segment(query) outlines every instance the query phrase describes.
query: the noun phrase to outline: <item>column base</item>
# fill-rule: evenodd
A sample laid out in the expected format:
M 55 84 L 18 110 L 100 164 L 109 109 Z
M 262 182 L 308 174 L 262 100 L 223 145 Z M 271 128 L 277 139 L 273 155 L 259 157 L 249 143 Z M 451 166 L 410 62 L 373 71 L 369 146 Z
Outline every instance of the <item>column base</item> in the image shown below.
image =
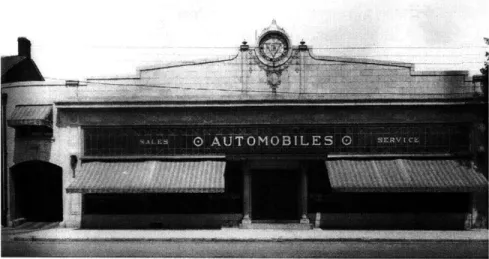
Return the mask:
M 240 228 L 250 228 L 250 227 L 252 223 L 252 222 L 251 218 L 247 215 L 245 215 L 241 221 L 240 226 Z
M 8 221 L 8 226 L 12 227 L 16 227 L 20 225 L 21 225 L 26 222 L 26 219 L 24 218 L 17 218 L 19 219 L 15 219 L 9 222 Z
M 81 226 L 81 216 L 75 215 L 77 216 L 70 215 L 70 216 L 65 219 L 65 220 L 60 223 L 60 227 L 65 228 L 80 228 Z
M 303 224 L 310 224 L 310 222 L 309 218 L 305 215 L 304 214 L 300 220 L 300 223 Z
M 472 214 L 470 213 L 466 213 L 465 215 L 464 226 L 464 230 L 470 230 L 472 227 Z

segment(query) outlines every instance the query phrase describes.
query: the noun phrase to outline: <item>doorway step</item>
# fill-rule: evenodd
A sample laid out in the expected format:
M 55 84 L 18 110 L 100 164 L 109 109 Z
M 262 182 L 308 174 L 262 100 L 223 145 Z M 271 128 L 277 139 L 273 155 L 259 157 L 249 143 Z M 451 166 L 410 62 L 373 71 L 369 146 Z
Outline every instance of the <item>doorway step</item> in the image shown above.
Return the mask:
M 313 228 L 311 224 L 297 223 L 252 223 L 250 224 L 242 224 L 241 223 L 240 228 L 245 229 L 274 229 L 293 230 L 310 230 Z

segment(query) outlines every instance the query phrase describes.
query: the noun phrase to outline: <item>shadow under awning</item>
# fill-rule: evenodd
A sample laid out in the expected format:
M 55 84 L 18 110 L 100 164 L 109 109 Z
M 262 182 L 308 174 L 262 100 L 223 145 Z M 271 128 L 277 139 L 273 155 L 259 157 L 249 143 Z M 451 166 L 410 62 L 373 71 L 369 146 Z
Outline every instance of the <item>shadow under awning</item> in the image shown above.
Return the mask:
M 481 174 L 477 172 L 470 166 L 466 165 L 458 160 L 425 160 L 405 159 L 375 160 L 337 160 L 325 161 L 332 190 L 335 192 L 475 192 L 487 190 L 487 179 Z
M 183 162 L 179 161 L 164 162 L 158 161 L 146 161 L 142 162 L 91 162 L 83 164 L 81 172 L 77 173 L 77 177 L 66 190 L 69 193 L 224 193 L 224 173 L 226 162 L 220 161 L 187 161 Z

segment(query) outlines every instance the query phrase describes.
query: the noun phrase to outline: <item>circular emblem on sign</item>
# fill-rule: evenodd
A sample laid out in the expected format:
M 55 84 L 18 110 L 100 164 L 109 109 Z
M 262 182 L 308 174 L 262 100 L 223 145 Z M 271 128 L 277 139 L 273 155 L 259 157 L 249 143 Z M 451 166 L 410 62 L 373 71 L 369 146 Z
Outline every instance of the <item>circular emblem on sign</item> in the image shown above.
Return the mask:
M 261 39 L 259 43 L 259 53 L 266 61 L 271 62 L 277 62 L 282 60 L 287 57 L 290 48 L 287 39 L 282 34 L 278 33 L 271 33 L 264 35 Z
M 200 137 L 195 137 L 193 141 L 193 144 L 197 147 L 198 147 L 202 146 L 204 142 L 202 138 Z
M 349 136 L 344 136 L 341 140 L 342 144 L 346 146 L 350 145 L 352 142 L 352 138 Z

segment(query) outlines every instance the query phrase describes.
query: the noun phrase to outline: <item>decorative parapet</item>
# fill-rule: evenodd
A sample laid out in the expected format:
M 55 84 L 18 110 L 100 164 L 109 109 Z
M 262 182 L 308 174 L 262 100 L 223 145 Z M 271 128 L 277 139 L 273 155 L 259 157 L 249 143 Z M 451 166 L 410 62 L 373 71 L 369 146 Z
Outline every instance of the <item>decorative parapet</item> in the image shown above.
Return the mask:
M 245 39 L 242 43 L 242 45 L 240 47 L 240 51 L 248 51 L 249 49 L 249 45 L 247 45 L 247 41 Z
M 484 80 L 487 80 L 487 77 L 485 77 L 482 75 L 474 75 L 472 78 L 473 86 L 474 84 L 474 89 L 475 91 L 478 95 L 487 97 L 487 88 L 488 82 L 486 81 L 484 85 Z

